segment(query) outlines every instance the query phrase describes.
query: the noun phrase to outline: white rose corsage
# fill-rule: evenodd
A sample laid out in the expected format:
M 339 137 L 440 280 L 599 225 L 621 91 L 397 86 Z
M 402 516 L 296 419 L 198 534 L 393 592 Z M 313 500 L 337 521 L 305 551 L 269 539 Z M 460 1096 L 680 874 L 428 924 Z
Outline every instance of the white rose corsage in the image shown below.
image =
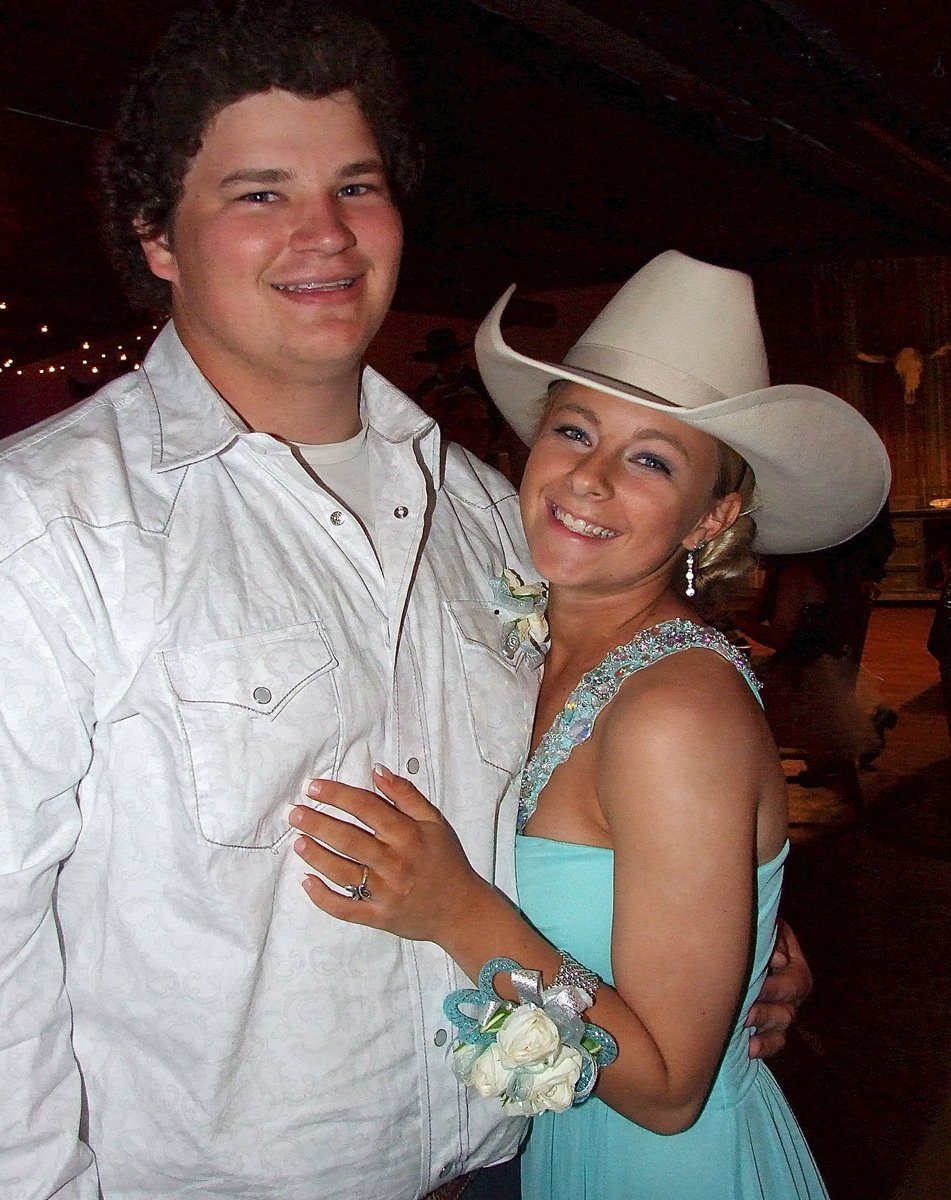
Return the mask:
M 547 587 L 541 582 L 526 584 L 516 571 L 504 567 L 501 576 L 491 579 L 492 595 L 497 606 L 495 611 L 503 620 L 502 649 L 510 659 L 521 649 L 532 666 L 537 666 L 542 662 L 547 649 L 549 631 L 545 613 L 547 601 Z
M 444 1002 L 444 1012 L 460 1035 L 453 1047 L 453 1069 L 458 1078 L 487 1098 L 500 1098 L 505 1114 L 531 1116 L 546 1110 L 561 1112 L 587 1098 L 593 1087 L 600 1067 L 610 1064 L 618 1055 L 615 1041 L 606 1031 L 581 1019 L 580 1013 L 592 1003 L 592 997 L 580 987 L 558 983 L 543 990 L 540 971 L 525 970 L 511 959 L 499 958 L 486 963 L 479 975 L 479 989 L 460 989 L 451 993 Z M 499 972 L 509 972 L 520 1003 L 504 1000 L 494 991 L 493 978 Z M 461 1006 L 474 1010 L 475 1016 L 463 1012 Z

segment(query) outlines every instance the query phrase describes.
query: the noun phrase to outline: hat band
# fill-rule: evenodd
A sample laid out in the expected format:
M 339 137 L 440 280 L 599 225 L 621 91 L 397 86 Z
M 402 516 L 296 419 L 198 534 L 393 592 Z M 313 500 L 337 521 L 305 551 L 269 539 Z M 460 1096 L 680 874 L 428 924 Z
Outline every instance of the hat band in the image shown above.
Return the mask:
M 695 408 L 724 399 L 726 395 L 708 384 L 662 362 L 643 355 L 614 347 L 588 343 L 578 343 L 565 356 L 565 364 L 602 375 L 624 385 L 640 389 L 680 407 Z

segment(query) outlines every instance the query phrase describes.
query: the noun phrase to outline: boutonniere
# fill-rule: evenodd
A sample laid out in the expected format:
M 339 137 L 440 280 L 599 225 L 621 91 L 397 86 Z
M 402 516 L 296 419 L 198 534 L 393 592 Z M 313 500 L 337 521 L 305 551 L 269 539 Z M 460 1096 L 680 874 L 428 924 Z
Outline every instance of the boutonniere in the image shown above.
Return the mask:
M 491 580 L 493 597 L 497 605 L 496 612 L 503 620 L 502 648 L 507 657 L 513 658 L 520 649 L 531 665 L 536 666 L 541 663 L 548 648 L 549 629 L 545 614 L 547 599 L 547 586 L 541 582 L 526 584 L 514 570 L 503 568 L 501 575 Z

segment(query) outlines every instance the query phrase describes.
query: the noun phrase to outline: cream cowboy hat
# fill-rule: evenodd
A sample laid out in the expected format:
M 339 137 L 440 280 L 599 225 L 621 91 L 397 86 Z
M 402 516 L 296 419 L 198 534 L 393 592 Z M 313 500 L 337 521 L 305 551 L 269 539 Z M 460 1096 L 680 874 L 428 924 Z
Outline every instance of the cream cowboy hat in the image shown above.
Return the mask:
M 531 445 L 543 397 L 552 381 L 569 380 L 659 410 L 720 439 L 744 458 L 755 473 L 756 549 L 764 553 L 802 553 L 843 543 L 871 522 L 885 503 L 890 485 L 890 467 L 884 445 L 869 423 L 850 404 L 816 387 L 790 384 L 770 386 L 766 356 L 749 276 L 717 267 L 670 250 L 651 260 L 627 282 L 558 365 L 533 359 L 512 350 L 501 337 L 500 319 L 515 286 L 510 287 L 487 316 L 475 338 L 475 352 L 482 378 L 496 405 L 525 443 Z

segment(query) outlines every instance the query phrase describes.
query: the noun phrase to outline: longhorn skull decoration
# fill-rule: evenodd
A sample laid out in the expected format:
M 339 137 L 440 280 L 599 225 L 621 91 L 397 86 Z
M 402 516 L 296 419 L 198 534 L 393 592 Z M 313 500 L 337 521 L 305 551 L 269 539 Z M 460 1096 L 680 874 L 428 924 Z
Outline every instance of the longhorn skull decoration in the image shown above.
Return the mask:
M 903 385 L 905 403 L 911 405 L 915 403 L 921 382 L 925 357 L 932 359 L 945 356 L 951 349 L 951 342 L 947 342 L 925 356 L 918 350 L 912 347 L 903 347 L 894 356 L 870 354 L 859 352 L 856 357 L 862 361 L 876 363 L 892 363 Z

